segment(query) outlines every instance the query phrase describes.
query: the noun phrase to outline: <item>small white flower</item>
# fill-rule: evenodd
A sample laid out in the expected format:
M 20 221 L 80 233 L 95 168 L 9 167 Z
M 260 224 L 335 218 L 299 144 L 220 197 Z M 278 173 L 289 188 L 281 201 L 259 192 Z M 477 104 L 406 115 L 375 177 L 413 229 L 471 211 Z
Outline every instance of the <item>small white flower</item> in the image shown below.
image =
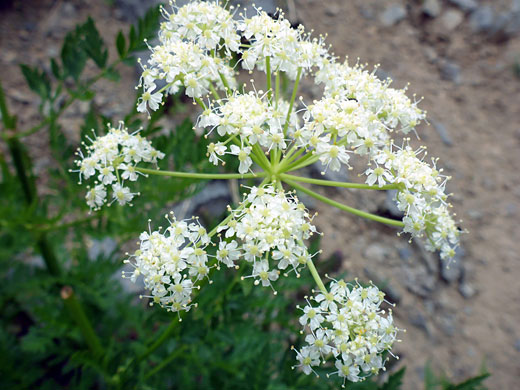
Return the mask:
M 238 260 L 241 256 L 241 252 L 236 241 L 232 240 L 231 242 L 221 241 L 219 244 L 219 248 L 216 254 L 217 259 L 221 262 L 225 264 L 229 267 L 234 267 L 235 265 L 234 261 Z
M 95 209 L 101 207 L 104 203 L 106 198 L 106 194 L 107 194 L 104 186 L 100 184 L 99 184 L 87 192 L 86 199 L 87 204 L 91 209 Z
M 309 325 L 312 330 L 314 330 L 320 327 L 322 322 L 324 321 L 324 317 L 322 316 L 320 311 L 310 306 L 307 306 L 303 309 L 304 313 L 299 320 L 300 324 L 305 325 Z
M 137 108 L 137 112 L 147 112 L 147 105 L 154 111 L 158 109 L 160 104 L 162 101 L 162 93 L 159 92 L 153 93 L 153 91 L 155 88 L 155 84 L 151 85 L 148 88 L 139 99 L 139 102 Z
M 248 172 L 252 164 L 252 160 L 250 156 L 249 156 L 251 152 L 251 147 L 243 147 L 241 148 L 236 145 L 231 145 L 230 152 L 232 154 L 237 155 L 239 162 L 240 162 L 239 167 L 239 173 L 244 174 Z
M 320 365 L 320 356 L 319 351 L 313 348 L 308 346 L 304 346 L 300 351 L 296 351 L 297 355 L 297 359 L 300 364 L 294 367 L 301 367 L 304 373 L 308 375 L 313 371 L 312 367 Z
M 114 170 L 114 166 L 106 166 L 100 169 L 100 173 L 98 176 L 98 180 L 100 180 L 104 186 L 110 184 L 116 180 L 116 176 L 113 174 Z
M 334 171 L 339 171 L 342 164 L 348 165 L 349 158 L 350 158 L 344 146 L 331 145 L 326 143 L 320 143 L 317 148 L 317 152 L 320 156 L 319 158 L 323 165 L 325 165 L 327 170 L 328 166 Z
M 207 88 L 204 86 L 202 82 L 191 74 L 188 74 L 184 79 L 184 84 L 186 88 L 186 95 L 190 97 L 200 97 L 204 95 L 204 94 L 208 92 Z
M 381 187 L 388 183 L 391 183 L 393 178 L 390 172 L 386 169 L 382 167 L 378 166 L 375 168 L 370 168 L 365 171 L 365 173 L 367 176 L 366 183 L 369 185 L 373 185 L 377 182 L 377 186 Z
M 269 271 L 269 264 L 266 259 L 261 261 L 258 261 L 254 263 L 252 276 L 256 279 L 255 283 L 260 282 L 264 287 L 271 286 L 271 281 L 277 280 L 279 276 L 278 271 L 274 270 Z
M 124 164 L 119 165 L 119 169 L 123 170 L 121 177 L 124 180 L 136 181 L 138 177 L 137 171 L 133 165 L 122 163 Z
M 135 194 L 131 193 L 129 188 L 128 187 L 124 187 L 118 183 L 112 186 L 113 195 L 113 199 L 119 203 L 120 205 L 124 205 L 132 200 Z
M 224 161 L 218 156 L 222 156 L 226 153 L 227 148 L 223 143 L 219 142 L 215 143 L 210 143 L 207 148 L 209 157 L 209 161 L 215 165 L 218 165 L 218 163 Z

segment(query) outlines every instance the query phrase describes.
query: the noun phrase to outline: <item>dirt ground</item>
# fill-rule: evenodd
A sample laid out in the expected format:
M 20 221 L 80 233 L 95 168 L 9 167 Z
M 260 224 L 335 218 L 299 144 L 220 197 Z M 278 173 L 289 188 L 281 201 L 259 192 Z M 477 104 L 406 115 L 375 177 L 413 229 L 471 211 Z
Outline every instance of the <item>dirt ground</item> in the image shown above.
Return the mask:
M 427 145 L 429 154 L 440 158 L 439 165 L 453 178 L 448 186 L 455 211 L 469 233 L 462 237 L 464 253 L 450 271 L 441 271 L 437 257 L 423 253 L 420 245 L 407 243 L 405 237 L 397 237 L 395 230 L 364 221 L 317 203 L 312 206 L 319 211 L 316 224 L 325 234 L 321 244 L 326 253 L 340 252 L 343 259 L 343 267 L 350 275 L 385 283 L 388 294 L 399 303 L 394 311 L 398 326 L 407 329 L 395 349 L 408 369 L 404 389 L 419 389 L 423 387 L 424 366 L 428 362 L 455 381 L 478 373 L 483 362 L 493 375 L 486 383 L 490 389 L 514 389 L 520 376 L 520 231 L 516 229 L 520 214 L 520 80 L 513 67 L 520 59 L 520 38 L 518 34 L 506 37 L 475 30 L 472 26 L 470 12 L 456 5 L 457 1 L 438 1 L 442 8 L 435 17 L 424 15 L 420 1 L 392 2 L 404 6 L 405 15 L 391 25 L 382 16 L 388 9 L 389 1 L 359 0 L 296 0 L 281 2 L 289 10 L 288 16 L 320 34 L 327 34 L 336 54 L 373 65 L 381 64 L 380 74 L 391 76 L 398 88 L 410 83 L 409 92 L 425 97 L 420 106 L 428 111 L 430 125 L 424 124 L 418 130 L 421 140 L 413 143 Z M 48 63 L 47 58 L 58 54 L 64 34 L 89 15 L 93 17 L 108 42 L 112 42 L 119 28 L 129 28 L 125 15 L 108 1 L 42 1 L 14 1 L 12 6 L 0 9 L 0 51 L 1 79 L 9 101 L 20 118 L 21 128 L 27 128 L 38 118 L 37 103 L 25 86 L 17 64 L 24 63 L 34 65 Z M 106 81 L 97 86 L 96 104 L 115 116 L 128 110 L 135 83 L 135 72 L 123 66 L 123 82 L 116 86 Z M 344 202 L 374 212 L 387 213 L 389 207 L 384 195 L 330 190 L 329 194 Z M 79 102 L 68 110 L 61 123 L 70 129 L 71 135 L 77 134 L 78 119 L 89 107 Z M 510 0 L 476 2 L 481 6 L 492 5 L 497 12 L 509 9 Z M 45 156 L 39 156 L 36 168 L 42 171 L 49 162 Z M 29 139 L 35 150 L 44 141 L 39 136 Z

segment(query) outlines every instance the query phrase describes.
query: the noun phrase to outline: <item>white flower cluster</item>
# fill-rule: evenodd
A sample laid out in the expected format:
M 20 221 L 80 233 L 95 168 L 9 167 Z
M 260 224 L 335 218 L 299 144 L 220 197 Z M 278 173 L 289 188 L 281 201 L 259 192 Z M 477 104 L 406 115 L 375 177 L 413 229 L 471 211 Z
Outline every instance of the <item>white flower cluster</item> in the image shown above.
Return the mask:
M 160 35 L 165 35 L 168 40 L 173 36 L 180 40 L 187 40 L 195 43 L 201 48 L 207 50 L 218 50 L 224 46 L 228 54 L 239 50 L 240 38 L 236 31 L 237 27 L 232 14 L 224 8 L 220 6 L 215 2 L 204 2 L 194 1 L 177 9 L 177 12 L 168 13 L 162 6 L 161 10 L 167 21 L 161 25 Z M 173 2 L 169 1 L 173 11 L 176 8 Z
M 347 62 L 341 63 L 333 61 L 324 61 L 320 70 L 316 72 L 316 82 L 325 84 L 325 97 L 334 97 L 344 99 L 354 100 L 376 116 L 389 131 L 399 128 L 405 135 L 415 128 L 425 117 L 425 112 L 417 107 L 417 102 L 412 102 L 406 95 L 406 89 L 395 89 L 390 87 L 391 80 L 382 81 L 377 78 L 375 71 L 369 72 L 362 66 L 358 64 L 352 67 Z
M 136 170 L 137 164 L 143 162 L 156 164 L 158 159 L 162 159 L 165 155 L 152 147 L 150 142 L 135 132 L 130 134 L 121 121 L 118 128 L 109 126 L 108 132 L 105 136 L 89 138 L 90 145 L 83 143 L 86 150 L 86 156 L 80 148 L 76 154 L 81 158 L 74 162 L 80 169 L 70 172 L 78 172 L 80 185 L 83 179 L 96 178 L 95 186 L 89 189 L 86 196 L 87 203 L 91 209 L 99 209 L 107 200 L 107 187 L 111 187 L 112 191 L 111 205 L 115 200 L 121 205 L 128 203 L 138 194 L 134 193 L 125 185 L 125 181 L 136 181 L 139 175 L 145 175 Z
M 394 325 L 391 311 L 384 317 L 385 312 L 380 307 L 384 300 L 384 294 L 376 286 L 363 287 L 358 284 L 351 286 L 341 280 L 331 282 L 327 293 L 320 293 L 311 299 L 317 303 L 313 306 L 310 302 L 303 309 L 303 314 L 300 318 L 300 322 L 308 332 L 305 340 L 308 344 L 297 351 L 297 359 L 300 363 L 295 367 L 301 367 L 306 374 L 313 372 L 313 367 L 318 366 L 332 356 L 335 361 L 335 371 L 330 374 L 338 374 L 342 379 L 354 382 L 361 381 L 384 368 L 383 352 L 390 351 L 395 340 L 398 329 Z
M 277 191 L 271 187 L 253 187 L 245 200 L 248 205 L 245 209 L 234 212 L 234 218 L 225 225 L 221 226 L 219 231 L 224 231 L 224 236 L 227 241 L 221 241 L 217 255 L 217 259 L 229 266 L 234 266 L 234 261 L 240 257 L 253 264 L 253 270 L 251 275 L 255 280 L 255 284 L 272 287 L 271 282 L 279 278 L 279 270 L 284 270 L 290 267 L 298 276 L 300 268 L 306 264 L 310 256 L 303 240 L 307 239 L 317 230 L 311 223 L 309 215 L 303 204 L 299 202 L 297 198 L 282 191 Z M 276 269 L 270 267 L 269 260 L 276 261 Z
M 177 221 L 172 211 L 169 215 L 165 215 L 170 225 L 163 231 L 143 232 L 140 236 L 140 248 L 124 262 L 131 264 L 135 269 L 128 275 L 123 271 L 123 277 L 130 277 L 134 283 L 139 275 L 143 275 L 145 288 L 150 290 L 152 301 L 174 312 L 189 311 L 192 305 L 192 290 L 197 287 L 196 283 L 202 279 L 207 278 L 210 269 L 208 265 L 208 255 L 205 249 L 211 241 L 204 227 L 201 226 L 197 219 Z
M 280 101 L 278 105 L 270 105 L 265 94 L 260 97 L 257 92 L 252 91 L 246 94 L 240 94 L 236 93 L 213 108 L 209 108 L 202 113 L 198 122 L 198 126 L 210 128 L 208 135 L 215 129 L 221 137 L 228 137 L 224 142 L 210 143 L 208 147 L 209 161 L 217 165 L 225 153 L 236 155 L 240 163 L 239 168 L 240 173 L 248 172 L 252 163 L 251 154 L 253 146 L 257 144 L 269 151 L 274 148 L 285 150 L 288 146 L 283 131 L 288 106 L 288 102 Z M 290 118 L 290 125 L 293 127 L 297 125 L 297 116 L 293 113 Z M 231 145 L 229 153 L 227 144 L 236 139 L 236 143 Z
M 387 130 L 382 122 L 371 112 L 355 100 L 351 100 L 338 97 L 326 97 L 308 106 L 303 116 L 305 122 L 303 127 L 298 129 L 292 134 L 298 146 L 314 150 L 318 155 L 323 165 L 325 165 L 325 170 L 329 168 L 334 171 L 339 171 L 342 165 L 348 165 L 350 157 L 348 153 L 352 150 L 357 154 L 364 155 L 373 155 L 388 143 L 390 138 Z
M 366 182 L 370 184 L 377 182 L 379 186 L 389 183 L 397 183 L 401 186 L 396 195 L 397 207 L 406 214 L 403 219 L 405 232 L 411 233 L 413 237 L 420 237 L 427 235 L 426 246 L 430 251 L 440 250 L 441 259 L 452 259 L 459 242 L 459 231 L 448 210 L 450 206 L 447 202 L 448 197 L 445 193 L 445 185 L 449 178 L 441 174 L 443 170 L 437 170 L 435 166 L 437 160 L 433 160 L 433 168 L 420 157 L 424 149 L 413 150 L 409 145 L 399 148 L 394 145 L 394 151 L 387 149 L 374 156 L 375 168 L 370 168 L 364 173 L 368 175 Z
M 234 70 L 216 53 L 220 48 L 224 48 L 228 51 L 237 51 L 240 38 L 236 33 L 235 23 L 230 13 L 215 3 L 195 2 L 180 8 L 177 13 L 168 14 L 163 8 L 163 13 L 168 21 L 162 23 L 159 34 L 159 44 L 150 48 L 152 52 L 147 65 L 143 65 L 143 72 L 138 86 L 143 88 L 144 92 L 139 99 L 137 110 L 141 112 L 158 109 L 163 97 L 163 91 L 167 94 L 174 94 L 183 86 L 188 96 L 195 98 L 200 98 L 207 94 L 212 86 L 225 90 L 223 80 L 227 80 L 228 86 L 233 89 L 237 87 L 234 77 Z M 168 84 L 164 87 L 158 90 L 156 84 L 158 80 L 163 80 Z
M 274 19 L 265 12 L 259 10 L 257 14 L 250 18 L 244 18 L 238 27 L 243 33 L 243 37 L 249 41 L 250 45 L 244 45 L 248 48 L 242 52 L 242 68 L 251 70 L 256 67 L 262 71 L 266 71 L 266 58 L 270 59 L 271 71 L 284 71 L 291 80 L 296 79 L 299 68 L 303 72 L 310 71 L 313 67 L 321 65 L 323 59 L 330 57 L 321 39 L 311 39 L 309 35 L 304 33 L 304 28 L 301 24 L 294 30 L 289 21 L 280 14 L 278 19 Z

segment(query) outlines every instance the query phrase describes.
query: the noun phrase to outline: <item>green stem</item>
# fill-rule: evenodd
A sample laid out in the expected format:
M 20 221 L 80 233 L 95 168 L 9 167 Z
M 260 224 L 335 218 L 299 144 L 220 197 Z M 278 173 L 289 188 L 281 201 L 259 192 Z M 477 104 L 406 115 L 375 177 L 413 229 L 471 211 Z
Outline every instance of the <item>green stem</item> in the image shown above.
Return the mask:
M 216 100 L 221 100 L 220 96 L 219 96 L 218 92 L 215 88 L 212 82 L 211 84 L 210 82 L 209 87 L 212 94 Z
M 278 103 L 280 91 L 280 70 L 277 70 L 275 74 L 275 107 L 278 108 Z
M 269 170 L 269 168 L 271 165 L 270 161 L 269 161 L 261 148 L 258 144 L 256 144 L 252 146 L 252 149 L 256 151 L 258 155 L 258 158 L 262 160 L 263 164 L 263 166 L 261 165 L 264 170 Z
M 103 349 L 100 342 L 95 333 L 82 307 L 76 297 L 73 290 L 70 286 L 64 286 L 61 290 L 61 296 L 67 310 L 78 326 L 87 344 L 95 356 L 99 357 L 103 355 Z
M 219 76 L 225 88 L 228 95 L 231 93 L 231 90 L 227 80 L 225 76 L 220 72 L 219 71 Z
M 20 181 L 22 187 L 22 191 L 24 195 L 27 205 L 31 205 L 36 199 L 36 188 L 34 182 L 34 178 L 29 168 L 26 169 L 24 158 L 24 150 L 22 145 L 18 139 L 14 137 L 10 137 L 7 142 L 8 146 L 18 178 Z
M 313 152 L 309 152 L 301 158 L 300 159 L 293 162 L 287 167 L 285 169 L 286 172 L 291 171 L 297 170 L 309 165 L 319 160 L 319 156 L 316 156 Z
M 47 268 L 49 272 L 54 276 L 58 277 L 62 275 L 62 271 L 58 261 L 52 248 L 47 239 L 46 233 L 42 233 L 37 240 L 37 244 Z
M 290 121 L 290 117 L 293 109 L 294 101 L 295 101 L 299 83 L 301 77 L 302 69 L 303 68 L 299 67 L 297 73 L 296 79 L 294 84 L 288 111 L 287 113 L 285 122 L 283 130 L 284 136 L 286 136 L 287 131 Z
M 345 205 L 330 199 L 298 184 L 294 181 L 286 179 L 281 179 L 285 182 L 294 188 L 303 192 L 325 203 L 358 216 L 378 222 L 393 226 L 400 227 L 405 227 L 403 222 L 379 216 L 366 212 Z
M 146 380 L 153 376 L 164 368 L 169 364 L 177 357 L 183 353 L 187 348 L 185 344 L 174 351 L 159 364 L 149 371 L 144 377 L 145 381 Z
M 325 180 L 316 179 L 298 176 L 283 173 L 279 175 L 282 180 L 286 179 L 301 182 L 318 185 L 357 189 L 376 190 L 386 190 L 399 189 L 399 184 L 391 184 L 383 186 L 371 185 L 357 183 L 345 182 L 341 182 Z
M 0 83 L 0 113 L 2 117 L 2 122 L 3 122 L 6 129 L 13 129 L 14 131 L 15 125 L 15 121 L 14 117 L 11 117 L 8 111 L 7 105 L 5 100 L 5 96 L 1 82 Z M 7 135 L 4 135 L 2 131 L 2 137 L 8 139 Z
M 87 217 L 78 219 L 70 222 L 59 224 L 53 224 L 46 226 L 32 228 L 35 230 L 43 232 L 54 231 L 71 227 L 78 225 L 95 220 L 96 219 L 100 217 L 97 217 L 99 216 L 94 215 Z
M 306 155 L 299 160 L 298 160 L 290 165 L 289 167 L 285 169 L 286 172 L 300 169 L 304 167 L 312 164 L 319 160 L 320 155 L 319 155 L 315 152 L 311 152 Z M 347 145 L 348 141 L 346 137 L 345 137 L 338 142 L 337 141 L 337 146 Z
M 139 168 L 139 167 L 135 169 L 142 173 L 147 174 L 183 178 L 200 179 L 204 180 L 219 179 L 241 179 L 254 178 L 265 177 L 267 174 L 264 172 L 241 174 L 218 174 L 196 173 L 170 171 L 154 170 L 156 169 Z
M 312 276 L 321 291 L 325 294 L 328 292 L 319 275 L 311 258 L 309 257 L 307 261 L 307 265 Z
M 206 110 L 207 108 L 205 104 L 202 100 L 203 99 L 197 98 L 199 97 L 194 97 L 194 99 L 199 105 L 200 106 L 201 106 L 203 110 Z
M 137 357 L 136 362 L 137 364 L 145 359 L 158 348 L 160 347 L 165 340 L 169 337 L 176 327 L 179 321 L 177 319 L 173 320 L 172 320 L 167 328 L 155 342 L 149 346 L 145 352 Z
M 293 145 L 285 156 L 284 158 L 279 165 L 279 171 L 283 172 L 287 171 L 285 168 L 286 166 L 290 166 L 296 158 L 297 158 L 305 151 L 305 147 L 297 148 L 297 147 Z M 298 151 L 295 153 L 296 149 Z
M 270 60 L 270 56 L 267 56 L 265 59 L 266 72 L 267 80 L 267 93 L 268 101 L 271 101 L 272 95 L 272 85 L 271 87 L 272 80 L 271 67 Z

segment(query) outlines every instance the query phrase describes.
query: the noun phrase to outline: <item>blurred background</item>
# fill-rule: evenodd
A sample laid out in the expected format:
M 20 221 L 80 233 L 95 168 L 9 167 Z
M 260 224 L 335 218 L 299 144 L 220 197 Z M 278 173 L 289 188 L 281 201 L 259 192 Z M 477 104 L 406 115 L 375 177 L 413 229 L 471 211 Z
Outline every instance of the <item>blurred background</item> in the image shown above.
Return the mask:
M 448 185 L 454 211 L 470 234 L 464 234 L 460 251 L 449 269 L 442 266 L 437 255 L 426 252 L 420 241 L 409 243 L 393 229 L 347 215 L 311 199 L 303 198 L 307 206 L 319 212 L 315 223 L 324 234 L 321 243 L 325 258 L 334 258 L 340 271 L 377 283 L 397 305 L 394 314 L 398 327 L 408 329 L 394 349 L 401 359 L 395 367 L 407 366 L 403 389 L 422 389 L 427 364 L 456 381 L 478 374 L 483 364 L 492 375 L 485 383 L 491 389 L 516 389 L 520 372 L 520 173 L 520 0 L 419 0 L 415 1 L 383 0 L 264 0 L 254 2 L 270 13 L 281 6 L 290 22 L 304 24 L 308 32 L 326 35 L 337 57 L 348 56 L 351 63 L 366 63 L 369 68 L 379 64 L 376 74 L 382 78 L 392 77 L 395 87 L 409 86 L 409 95 L 422 100 L 420 107 L 428 111 L 428 121 L 417 129 L 420 141 L 412 134 L 412 145 L 427 144 L 429 156 L 439 157 L 439 165 L 452 179 Z M 20 128 L 32 127 L 40 118 L 39 103 L 27 86 L 18 65 L 47 66 L 49 57 L 59 56 L 64 36 L 91 15 L 105 42 L 114 42 L 118 31 L 125 31 L 156 2 L 133 0 L 60 1 L 52 0 L 2 0 L 0 4 L 0 77 L 12 114 L 17 114 Z M 94 86 L 93 106 L 101 116 L 119 118 L 132 109 L 139 70 L 134 66 L 120 69 L 121 81 L 116 84 L 104 80 Z M 330 190 L 327 195 L 373 213 L 400 218 L 390 193 L 367 194 L 352 190 Z M 35 175 L 40 177 L 40 193 L 53 194 L 60 190 L 45 180 L 45 173 L 54 163 L 47 150 L 45 136 L 35 134 L 26 138 L 27 149 L 33 158 Z M 185 211 L 197 210 L 217 214 L 212 208 L 225 206 L 232 197 L 229 187 L 212 184 L 188 202 L 176 206 Z M 60 118 L 61 127 L 73 146 L 79 142 L 83 117 L 93 109 L 88 101 L 76 101 Z M 186 117 L 196 120 L 196 112 L 190 106 L 162 119 L 164 127 L 178 127 Z M 320 90 L 304 82 L 300 93 L 307 99 L 320 99 Z M 329 174 L 332 180 L 359 180 L 355 174 Z M 94 251 L 112 250 L 112 242 L 95 243 Z M 24 257 L 36 256 L 28 250 Z

